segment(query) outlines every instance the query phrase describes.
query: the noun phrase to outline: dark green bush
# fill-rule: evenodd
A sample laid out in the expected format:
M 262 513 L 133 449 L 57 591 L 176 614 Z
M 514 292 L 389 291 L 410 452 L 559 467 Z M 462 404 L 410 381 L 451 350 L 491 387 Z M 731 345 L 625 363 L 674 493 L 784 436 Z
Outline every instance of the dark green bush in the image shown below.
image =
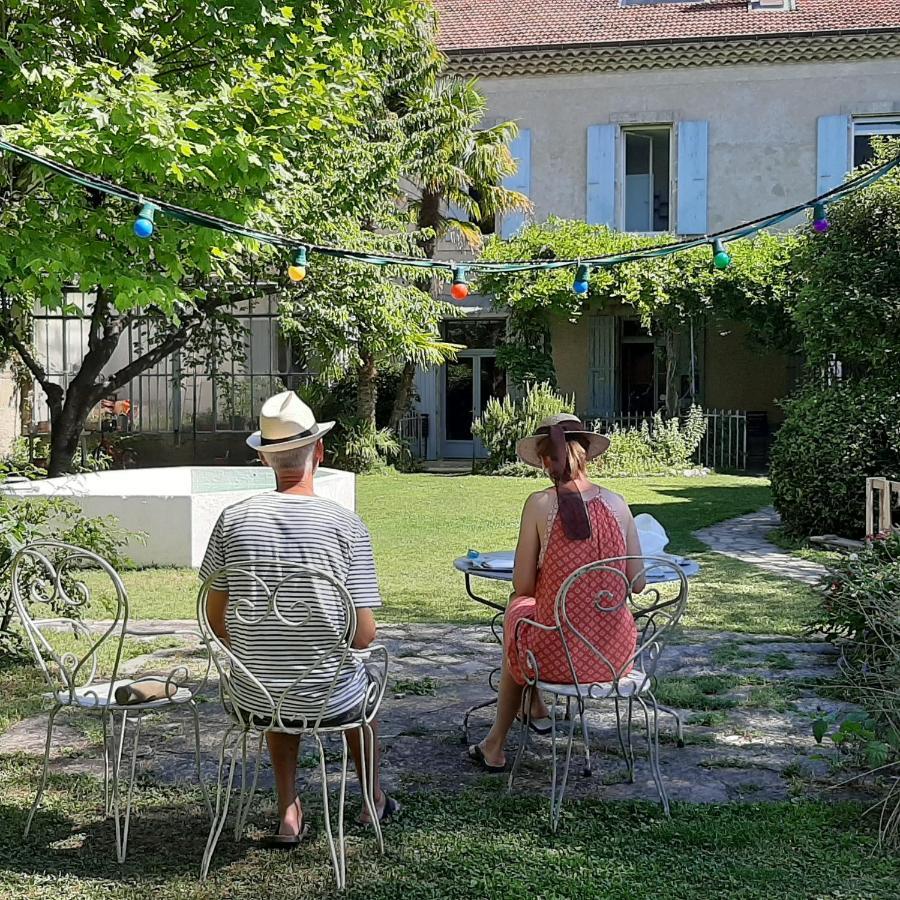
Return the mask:
M 895 771 L 900 771 L 900 531 L 870 541 L 865 549 L 842 558 L 833 564 L 813 628 L 824 632 L 841 650 L 841 692 L 863 707 L 864 712 L 821 718 L 814 723 L 814 736 L 820 741 L 827 736 L 841 750 L 857 756 L 861 765 L 873 768 L 889 766 L 893 761 Z M 900 844 L 900 791 L 885 798 L 881 819 L 882 839 L 888 846 Z
M 829 384 L 808 384 L 785 404 L 785 420 L 777 435 L 770 458 L 770 473 L 774 502 L 787 532 L 795 536 L 832 533 L 850 537 L 862 536 L 865 526 L 865 478 L 873 475 L 900 479 L 900 390 L 888 376 Z

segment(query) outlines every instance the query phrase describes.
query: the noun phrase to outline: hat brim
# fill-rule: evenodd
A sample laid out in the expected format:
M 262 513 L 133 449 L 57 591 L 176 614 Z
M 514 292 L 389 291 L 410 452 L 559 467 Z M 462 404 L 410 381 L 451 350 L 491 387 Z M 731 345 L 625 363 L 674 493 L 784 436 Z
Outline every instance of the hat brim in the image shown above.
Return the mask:
M 537 442 L 547 435 L 533 435 L 517 441 L 516 450 L 518 458 L 523 462 L 536 468 L 543 468 L 543 462 L 537 450 Z M 575 435 L 587 439 L 586 456 L 587 461 L 597 458 L 607 451 L 610 445 L 610 439 L 603 435 L 588 431 L 573 432 L 566 432 L 567 437 Z
M 280 452 L 300 448 L 315 443 L 331 431 L 336 422 L 325 422 L 316 424 L 314 431 L 308 435 L 276 443 L 262 444 L 261 432 L 257 431 L 251 434 L 246 440 L 247 445 L 252 449 L 268 453 Z

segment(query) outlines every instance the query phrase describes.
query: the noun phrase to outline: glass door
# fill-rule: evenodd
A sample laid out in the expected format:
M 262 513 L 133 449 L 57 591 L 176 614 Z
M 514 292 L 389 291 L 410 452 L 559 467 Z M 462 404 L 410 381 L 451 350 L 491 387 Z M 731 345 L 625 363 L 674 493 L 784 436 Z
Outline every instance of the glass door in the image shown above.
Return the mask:
M 476 351 L 460 354 L 457 359 L 446 364 L 444 389 L 445 407 L 442 455 L 447 458 L 461 458 L 484 457 L 486 453 L 480 441 L 474 438 L 472 431 L 472 423 L 485 409 L 491 397 L 502 398 L 506 393 L 505 375 L 498 365 L 493 351 Z

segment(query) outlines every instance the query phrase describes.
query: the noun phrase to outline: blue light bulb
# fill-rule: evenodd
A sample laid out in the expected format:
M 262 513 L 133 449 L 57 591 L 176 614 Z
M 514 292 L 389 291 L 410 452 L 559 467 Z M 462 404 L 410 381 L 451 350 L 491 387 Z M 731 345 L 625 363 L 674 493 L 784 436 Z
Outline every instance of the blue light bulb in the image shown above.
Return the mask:
M 576 295 L 584 295 L 588 293 L 589 289 L 589 267 L 583 264 L 578 266 L 573 284 L 573 290 Z
M 153 218 L 154 220 L 155 207 L 151 204 L 143 204 L 137 218 L 134 223 L 133 229 L 136 236 L 143 239 L 149 238 L 153 234 L 154 228 Z

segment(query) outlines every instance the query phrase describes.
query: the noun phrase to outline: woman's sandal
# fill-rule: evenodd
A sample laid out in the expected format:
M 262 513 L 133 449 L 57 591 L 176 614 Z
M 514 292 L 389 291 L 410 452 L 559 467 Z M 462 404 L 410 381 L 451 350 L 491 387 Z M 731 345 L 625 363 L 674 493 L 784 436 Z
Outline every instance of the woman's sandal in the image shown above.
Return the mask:
M 549 716 L 540 718 L 531 718 L 528 723 L 529 728 L 535 733 L 539 735 L 544 736 L 551 734 L 552 730 L 552 722 Z M 520 716 L 516 716 L 516 721 L 521 724 L 522 720 Z
M 471 761 L 488 773 L 500 773 L 506 770 L 506 764 L 499 766 L 488 763 L 480 746 L 476 744 L 468 747 L 468 755 Z
M 379 824 L 383 825 L 388 823 L 399 814 L 402 808 L 398 801 L 385 793 L 385 804 L 379 816 Z M 371 828 L 373 824 L 369 821 L 363 821 L 357 820 L 357 825 L 364 828 Z
M 275 833 L 264 838 L 262 842 L 263 846 L 269 849 L 290 850 L 295 848 L 305 841 L 309 833 L 309 825 L 303 822 L 299 833 L 295 835 L 283 835 L 278 833 L 277 828 Z

